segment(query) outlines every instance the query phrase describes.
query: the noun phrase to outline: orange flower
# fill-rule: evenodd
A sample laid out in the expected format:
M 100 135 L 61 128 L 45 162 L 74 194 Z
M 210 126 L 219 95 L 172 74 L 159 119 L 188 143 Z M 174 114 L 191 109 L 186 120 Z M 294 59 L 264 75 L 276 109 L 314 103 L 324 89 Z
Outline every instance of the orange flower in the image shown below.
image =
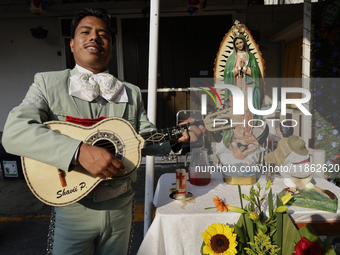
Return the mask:
M 222 201 L 220 199 L 217 195 L 213 200 L 217 209 L 217 211 L 222 211 L 220 212 L 226 211 L 224 212 L 229 212 L 228 205 L 229 204 L 226 204 Z

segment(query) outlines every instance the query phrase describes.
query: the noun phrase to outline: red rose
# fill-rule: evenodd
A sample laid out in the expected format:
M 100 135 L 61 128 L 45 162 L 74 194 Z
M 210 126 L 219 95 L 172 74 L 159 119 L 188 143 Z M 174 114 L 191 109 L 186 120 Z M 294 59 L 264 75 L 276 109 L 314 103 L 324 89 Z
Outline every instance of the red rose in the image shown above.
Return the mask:
M 296 244 L 295 249 L 295 253 L 291 254 L 294 255 L 322 255 L 322 248 L 320 244 L 316 242 L 311 242 L 305 238 L 301 238 L 301 240 Z

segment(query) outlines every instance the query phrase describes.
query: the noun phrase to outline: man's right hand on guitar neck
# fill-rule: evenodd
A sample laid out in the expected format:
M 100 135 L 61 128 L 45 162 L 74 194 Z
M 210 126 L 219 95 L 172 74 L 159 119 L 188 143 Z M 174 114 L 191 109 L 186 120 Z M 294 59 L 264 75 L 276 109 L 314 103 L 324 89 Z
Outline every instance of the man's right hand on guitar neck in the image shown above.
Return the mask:
M 78 159 L 78 163 L 80 163 L 83 167 L 85 169 L 92 174 L 102 179 L 106 179 L 107 177 L 111 177 L 119 172 L 124 172 L 126 169 L 119 159 L 115 157 L 115 156 L 105 149 L 100 147 L 93 146 L 87 145 L 89 144 L 82 143 L 79 149 Z

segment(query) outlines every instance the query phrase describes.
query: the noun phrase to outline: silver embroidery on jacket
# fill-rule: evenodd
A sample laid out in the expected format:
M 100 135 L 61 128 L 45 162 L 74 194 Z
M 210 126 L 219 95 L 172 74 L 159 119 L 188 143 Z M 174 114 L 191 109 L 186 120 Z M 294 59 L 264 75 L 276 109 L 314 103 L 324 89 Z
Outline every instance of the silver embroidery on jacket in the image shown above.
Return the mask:
M 36 106 L 40 104 L 44 99 L 43 93 L 39 90 L 38 86 L 34 83 L 31 85 L 34 86 L 38 89 L 36 92 L 32 92 L 30 91 L 28 92 L 20 105 L 21 106 Z

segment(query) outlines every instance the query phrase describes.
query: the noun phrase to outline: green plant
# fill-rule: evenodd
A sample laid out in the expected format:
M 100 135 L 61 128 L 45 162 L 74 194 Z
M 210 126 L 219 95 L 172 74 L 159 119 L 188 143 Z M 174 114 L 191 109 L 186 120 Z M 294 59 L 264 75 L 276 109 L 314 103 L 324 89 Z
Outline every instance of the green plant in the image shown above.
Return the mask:
M 254 243 L 252 242 L 248 242 L 248 243 L 250 246 L 250 248 L 244 248 L 246 251 L 248 255 L 276 255 L 277 253 L 280 249 L 277 245 L 273 245 L 269 236 L 266 235 L 260 231 L 254 238 Z

